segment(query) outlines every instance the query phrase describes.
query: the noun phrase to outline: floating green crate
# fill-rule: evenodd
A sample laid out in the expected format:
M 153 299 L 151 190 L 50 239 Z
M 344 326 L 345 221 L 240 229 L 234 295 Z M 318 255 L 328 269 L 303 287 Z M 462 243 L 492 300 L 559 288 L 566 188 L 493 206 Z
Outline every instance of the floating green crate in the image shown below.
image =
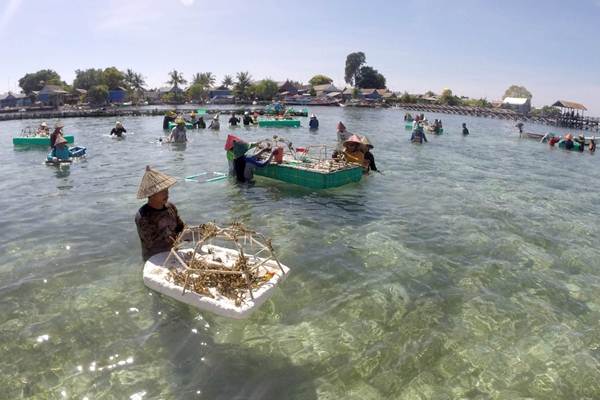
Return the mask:
M 13 137 L 13 145 L 28 146 L 50 146 L 50 138 L 45 136 L 33 136 L 29 137 Z M 68 135 L 64 136 L 65 140 L 70 144 L 74 143 L 74 135 Z
M 300 127 L 300 122 L 299 120 L 291 119 L 275 120 L 277 119 L 262 119 L 258 121 L 259 127 Z
M 358 182 L 362 178 L 363 172 L 360 166 L 352 167 L 332 172 L 323 172 L 301 168 L 293 165 L 285 164 L 270 164 L 262 168 L 258 168 L 253 172 L 257 175 L 274 179 L 314 189 L 324 189 L 338 187 L 353 182 Z

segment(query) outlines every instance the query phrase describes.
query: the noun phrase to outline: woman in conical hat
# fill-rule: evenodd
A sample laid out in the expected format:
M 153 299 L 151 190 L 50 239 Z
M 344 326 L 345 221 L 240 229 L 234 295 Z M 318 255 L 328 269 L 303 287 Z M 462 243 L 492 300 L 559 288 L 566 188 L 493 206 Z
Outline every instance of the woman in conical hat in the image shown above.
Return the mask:
M 176 179 L 147 166 L 145 173 L 139 186 L 137 195 L 138 199 L 147 198 L 147 203 L 139 209 L 135 217 L 135 220 L 142 247 L 142 254 L 144 261 L 156 254 L 170 250 L 177 236 L 183 231 L 184 225 L 178 214 L 177 208 L 173 204 L 167 201 L 169 197 L 168 189 L 176 183 Z
M 365 160 L 363 151 L 361 149 L 362 143 L 361 139 L 358 135 L 352 134 L 344 143 L 343 155 L 345 160 L 350 163 L 359 165 L 364 168 L 368 168 L 369 162 Z
M 63 129 L 64 125 L 62 122 L 58 121 L 55 125 L 55 128 L 53 132 L 50 136 L 50 148 L 54 148 L 56 140 L 59 136 L 63 136 L 62 127 Z

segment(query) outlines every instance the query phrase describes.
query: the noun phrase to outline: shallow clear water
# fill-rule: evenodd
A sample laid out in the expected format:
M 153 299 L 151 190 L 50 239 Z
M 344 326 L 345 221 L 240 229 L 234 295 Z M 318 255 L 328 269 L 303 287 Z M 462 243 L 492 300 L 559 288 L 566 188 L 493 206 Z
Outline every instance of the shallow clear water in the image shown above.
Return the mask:
M 205 171 L 226 171 L 223 144 L 228 130 L 187 132 L 191 142 L 183 149 L 160 144 L 162 117 L 125 118 L 128 138 L 120 141 L 108 137 L 113 119 L 67 119 L 65 131 L 88 149 L 88 159 L 64 169 L 44 166 L 45 150 L 14 150 L 10 138 L 23 127 L 40 121 L 0 122 L 0 156 L 3 160 L 0 192 L 0 398 L 149 399 L 449 399 L 600 398 L 600 253 L 598 156 L 567 152 L 517 138 L 513 122 L 442 115 L 447 135 L 429 138 L 429 145 L 409 145 L 401 111 L 317 108 L 322 128 L 314 135 L 305 128 L 283 130 L 238 128 L 235 133 L 251 141 L 278 133 L 299 145 L 334 142 L 336 121 L 343 120 L 350 130 L 370 135 L 379 168 L 385 172 L 341 188 L 317 192 L 258 177 L 254 187 L 239 187 L 227 181 L 202 184 L 181 181 L 182 177 Z M 273 238 L 281 259 L 293 272 L 268 302 L 248 320 L 235 321 L 204 313 L 149 291 L 142 283 L 140 249 L 133 218 L 142 203 L 134 197 L 146 163 L 181 179 L 170 194 L 186 223 L 241 221 Z M 459 134 L 461 121 L 467 122 L 472 134 L 465 139 Z M 545 131 L 549 128 L 529 126 L 528 130 Z

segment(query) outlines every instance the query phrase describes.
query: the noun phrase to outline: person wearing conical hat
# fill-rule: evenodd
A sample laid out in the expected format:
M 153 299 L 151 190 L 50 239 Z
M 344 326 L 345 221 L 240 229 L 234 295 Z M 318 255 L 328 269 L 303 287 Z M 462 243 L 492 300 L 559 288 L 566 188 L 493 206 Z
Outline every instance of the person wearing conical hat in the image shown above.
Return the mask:
M 61 160 L 65 161 L 70 159 L 71 155 L 66 140 L 62 135 L 58 135 L 55 142 L 54 146 L 51 151 L 48 158 L 51 159 Z
M 362 143 L 361 138 L 357 135 L 353 134 L 343 143 L 344 147 L 342 154 L 345 160 L 350 163 L 359 165 L 365 168 L 368 168 L 368 161 L 365 160 L 363 151 L 361 149 Z
M 176 126 L 172 130 L 170 135 L 167 142 L 176 143 L 186 143 L 187 141 L 185 121 L 181 116 L 175 120 Z
M 176 113 L 173 111 L 168 111 L 165 115 L 163 121 L 163 130 L 168 130 L 169 128 L 169 123 L 175 121 L 176 117 Z
M 142 248 L 142 256 L 145 262 L 153 255 L 170 250 L 176 238 L 184 229 L 184 224 L 178 214 L 177 208 L 167 200 L 169 199 L 168 189 L 176 183 L 176 179 L 147 166 L 146 170 L 138 189 L 137 198 L 140 199 L 147 198 L 147 203 L 140 208 L 135 217 L 135 221 Z
M 114 128 L 111 130 L 110 135 L 112 136 L 114 135 L 119 138 L 123 137 L 123 133 L 127 132 L 126 131 L 126 129 L 125 129 L 120 121 L 117 121 Z
M 217 113 L 213 118 L 208 128 L 214 130 L 219 130 L 220 128 L 219 114 Z
M 38 128 L 37 127 L 36 135 L 41 136 L 48 136 L 50 132 L 49 133 L 49 128 L 46 122 L 42 122 Z
M 377 167 L 376 166 L 374 156 L 371 151 L 374 147 L 370 142 L 366 136 L 361 136 L 362 150 L 364 154 L 364 158 L 368 163 L 368 169 L 374 171 L 378 171 Z
M 63 129 L 64 125 L 62 122 L 58 121 L 55 125 L 55 128 L 53 132 L 50 136 L 50 147 L 54 149 L 55 143 L 56 141 L 59 136 L 63 136 L 62 127 Z

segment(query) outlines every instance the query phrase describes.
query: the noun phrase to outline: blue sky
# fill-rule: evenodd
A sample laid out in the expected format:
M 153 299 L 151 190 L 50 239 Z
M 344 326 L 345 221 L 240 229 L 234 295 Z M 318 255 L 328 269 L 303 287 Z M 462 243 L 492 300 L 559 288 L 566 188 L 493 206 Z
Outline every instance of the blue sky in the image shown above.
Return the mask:
M 17 82 L 25 73 L 52 67 L 70 84 L 76 69 L 113 66 L 122 69 L 131 68 L 143 74 L 150 87 L 163 86 L 171 69 L 178 69 L 188 79 L 196 72 L 212 71 L 220 81 L 224 75 L 248 70 L 255 79 L 267 77 L 277 80 L 291 78 L 305 82 L 316 73 L 326 74 L 342 87 L 346 54 L 355 51 L 365 51 L 368 64 L 385 74 L 390 89 L 418 93 L 430 90 L 438 92 L 447 87 L 460 95 L 498 99 L 510 84 L 524 85 L 532 92 L 534 106 L 548 104 L 560 98 L 584 103 L 593 115 L 600 115 L 600 0 L 554 1 L 514 0 L 496 1 L 473 0 L 337 1 L 286 1 L 122 0 L 0 0 L 0 46 L 5 56 L 0 64 L 0 92 L 17 89 Z

